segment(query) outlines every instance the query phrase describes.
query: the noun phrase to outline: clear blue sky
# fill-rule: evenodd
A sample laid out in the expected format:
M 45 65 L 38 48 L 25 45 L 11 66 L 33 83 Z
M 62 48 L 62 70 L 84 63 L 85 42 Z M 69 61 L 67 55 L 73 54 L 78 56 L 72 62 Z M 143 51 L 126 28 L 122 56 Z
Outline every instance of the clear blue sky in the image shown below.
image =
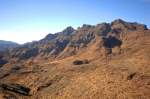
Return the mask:
M 42 38 L 49 33 L 52 33 L 57 32 L 62 30 L 68 26 L 72 25 L 75 29 L 83 24 L 95 24 L 103 22 L 110 22 L 114 20 L 115 19 L 119 18 L 123 19 L 127 21 L 143 23 L 149 26 L 150 28 L 150 0 L 0 0 L 0 39 L 14 41 L 19 43 L 23 43 L 34 40 L 38 40 Z

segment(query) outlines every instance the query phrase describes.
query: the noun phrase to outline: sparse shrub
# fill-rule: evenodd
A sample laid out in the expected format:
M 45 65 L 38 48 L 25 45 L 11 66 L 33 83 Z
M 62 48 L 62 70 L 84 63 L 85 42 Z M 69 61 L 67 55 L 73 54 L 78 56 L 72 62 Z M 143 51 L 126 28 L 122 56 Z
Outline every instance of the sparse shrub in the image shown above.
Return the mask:
M 72 63 L 75 65 L 76 65 L 88 64 L 90 62 L 86 59 L 84 60 L 76 60 Z

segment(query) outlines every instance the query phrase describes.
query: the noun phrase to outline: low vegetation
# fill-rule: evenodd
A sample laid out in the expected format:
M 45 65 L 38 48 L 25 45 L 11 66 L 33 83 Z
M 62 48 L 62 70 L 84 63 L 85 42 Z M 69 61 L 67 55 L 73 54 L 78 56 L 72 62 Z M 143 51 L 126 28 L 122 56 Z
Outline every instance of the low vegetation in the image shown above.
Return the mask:
M 90 62 L 86 59 L 84 60 L 77 60 L 73 61 L 73 64 L 76 65 L 88 64 Z

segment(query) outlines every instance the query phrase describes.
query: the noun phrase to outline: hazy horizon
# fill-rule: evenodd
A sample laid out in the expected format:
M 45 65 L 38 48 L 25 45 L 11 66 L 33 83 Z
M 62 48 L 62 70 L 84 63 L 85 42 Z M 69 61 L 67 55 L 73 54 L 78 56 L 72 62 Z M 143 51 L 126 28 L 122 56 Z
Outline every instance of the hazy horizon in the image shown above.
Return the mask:
M 0 40 L 4 40 L 16 42 L 21 44 L 32 41 L 41 39 L 47 35 L 49 33 L 53 33 L 61 31 L 66 28 L 66 27 L 71 26 L 75 28 L 82 26 L 84 24 L 89 24 L 94 25 L 103 22 L 107 22 L 109 23 L 114 20 L 119 18 L 130 22 L 136 22 L 144 24 L 150 27 L 150 20 L 149 22 L 150 14 L 150 0 L 109 0 L 111 1 L 105 0 L 76 0 L 74 1 L 66 0 L 16 0 L 0 0 Z

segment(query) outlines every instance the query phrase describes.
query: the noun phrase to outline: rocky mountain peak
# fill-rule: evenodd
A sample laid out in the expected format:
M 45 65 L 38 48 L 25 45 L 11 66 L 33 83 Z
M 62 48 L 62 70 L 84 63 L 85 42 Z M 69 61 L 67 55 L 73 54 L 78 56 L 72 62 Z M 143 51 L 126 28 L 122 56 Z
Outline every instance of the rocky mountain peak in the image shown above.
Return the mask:
M 125 23 L 127 22 L 121 19 L 117 19 L 112 22 L 113 23 L 115 24 L 120 23 Z
M 68 27 L 62 31 L 62 34 L 67 35 L 73 34 L 72 33 L 76 30 L 72 27 L 70 26 Z
M 136 22 L 127 22 L 121 19 L 117 19 L 115 20 L 111 23 L 112 30 L 113 29 L 120 29 L 124 31 L 129 31 L 142 30 L 148 30 L 147 26 L 143 24 L 140 24 Z

